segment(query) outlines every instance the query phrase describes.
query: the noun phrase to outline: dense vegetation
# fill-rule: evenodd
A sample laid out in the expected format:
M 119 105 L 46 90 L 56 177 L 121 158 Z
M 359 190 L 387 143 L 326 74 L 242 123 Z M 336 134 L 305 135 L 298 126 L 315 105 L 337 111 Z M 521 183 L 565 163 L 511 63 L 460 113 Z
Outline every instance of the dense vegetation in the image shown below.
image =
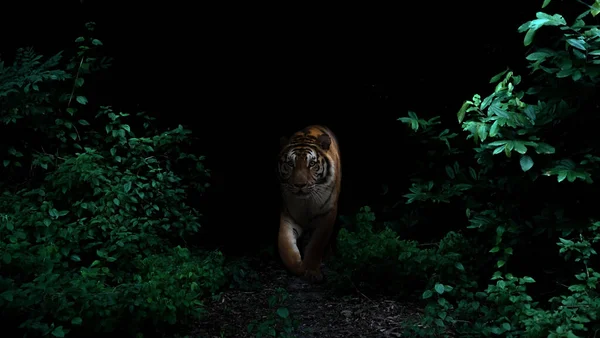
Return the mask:
M 423 157 L 423 168 L 407 194 L 405 212 L 435 212 L 437 203 L 450 203 L 453 209 L 464 209 L 466 220 L 457 220 L 458 230 L 448 232 L 435 247 L 422 247 L 418 242 L 399 240 L 397 234 L 388 227 L 376 231 L 375 214 L 366 206 L 351 221 L 359 230 L 355 232 L 341 231 L 339 241 L 338 269 L 363 285 L 389 290 L 392 294 L 411 296 L 419 295 L 426 303 L 423 326 L 407 324 L 406 329 L 422 336 L 441 334 L 450 330 L 458 333 L 460 337 L 501 335 L 507 337 L 573 337 L 594 336 L 600 328 L 599 318 L 600 300 L 596 289 L 600 273 L 593 268 L 598 262 L 596 249 L 600 236 L 597 210 L 591 196 L 595 192 L 593 178 L 598 175 L 598 140 L 591 136 L 598 122 L 596 89 L 600 78 L 600 26 L 586 24 L 600 11 L 600 2 L 596 1 L 594 5 L 573 20 L 570 26 L 562 15 L 537 12 L 536 18 L 518 27 L 525 34 L 524 45 L 531 45 L 536 32 L 542 28 L 548 30 L 548 43 L 536 47 L 527 56 L 531 73 L 524 77 L 507 70 L 493 76 L 494 92 L 483 96 L 476 94 L 460 108 L 458 118 L 462 131 L 440 126 L 439 117 L 423 119 L 413 112 L 399 119 L 414 131 L 416 139 L 431 150 Z M 552 286 L 552 297 L 548 298 L 536 285 L 538 280 Z M 447 228 L 457 228 L 452 223 Z
M 599 0 L 574 19 L 538 11 L 536 18 L 518 27 L 528 47 L 529 74 L 516 74 L 508 69 L 492 77 L 493 92 L 468 98 L 458 112 L 458 125 L 443 126 L 438 115 L 424 118 L 414 111 L 399 120 L 413 132 L 414 146 L 424 149 L 403 204 L 395 204 L 396 213 L 414 216 L 383 223 L 375 216 L 391 208 L 364 207 L 346 221 L 353 226 L 340 230 L 329 286 L 343 295 L 357 287 L 366 292 L 420 302 L 425 308 L 421 323 L 404 322 L 406 333 L 426 337 L 454 333 L 461 337 L 490 336 L 521 337 L 593 337 L 600 328 L 596 245 L 600 239 L 600 221 L 594 199 L 595 178 L 600 172 L 599 142 L 594 136 L 598 123 L 596 91 L 600 77 L 600 26 L 589 24 L 600 11 Z M 0 63 L 1 180 L 0 211 L 0 306 L 4 328 L 16 327 L 30 336 L 74 336 L 120 332 L 140 335 L 179 329 L 205 314 L 204 301 L 231 286 L 244 284 L 248 268 L 229 263 L 221 252 L 191 249 L 187 242 L 200 229 L 202 217 L 190 202 L 190 193 L 206 189 L 210 174 L 201 155 L 190 153 L 191 131 L 180 127 L 161 131 L 152 117 L 140 112 L 117 112 L 106 106 L 95 107 L 87 102 L 86 80 L 110 66 L 110 59 L 101 56 L 102 42 L 94 38 L 94 23 L 87 23 L 87 35 L 75 39 L 76 49 L 67 61 L 62 52 L 47 59 L 30 49 L 18 49 L 14 64 Z M 465 214 L 443 227 L 443 234 L 426 244 L 400 238 L 402 231 L 420 221 L 419 216 L 449 209 Z M 294 328 L 288 309 L 279 307 L 267 321 L 248 328 L 257 335 L 287 336 Z M 285 291 L 277 289 L 269 303 L 274 307 L 286 298 Z M 557 11 L 568 4 L 545 1 L 543 5 Z M 538 44 L 534 36 L 545 33 Z

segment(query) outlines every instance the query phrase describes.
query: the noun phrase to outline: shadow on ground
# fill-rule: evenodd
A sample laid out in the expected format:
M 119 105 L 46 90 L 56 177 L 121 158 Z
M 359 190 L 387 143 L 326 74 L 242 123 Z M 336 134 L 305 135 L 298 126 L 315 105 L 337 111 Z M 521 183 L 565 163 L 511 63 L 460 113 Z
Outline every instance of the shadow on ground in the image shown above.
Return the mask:
M 342 297 L 334 295 L 322 285 L 308 284 L 297 278 L 288 274 L 278 264 L 270 263 L 262 267 L 258 277 L 263 286 L 255 291 L 228 290 L 217 300 L 213 300 L 206 306 L 210 314 L 201 321 L 190 336 L 199 338 L 226 337 L 256 337 L 248 332 L 247 327 L 252 321 L 265 319 L 275 311 L 268 306 L 268 298 L 276 292 L 277 288 L 285 288 L 290 296 L 285 303 L 293 317 L 299 320 L 300 324 L 292 336 L 300 338 L 329 337 L 402 337 L 401 324 L 408 319 L 419 316 L 421 311 L 411 304 L 405 304 L 385 299 L 371 299 L 357 292 L 353 295 Z

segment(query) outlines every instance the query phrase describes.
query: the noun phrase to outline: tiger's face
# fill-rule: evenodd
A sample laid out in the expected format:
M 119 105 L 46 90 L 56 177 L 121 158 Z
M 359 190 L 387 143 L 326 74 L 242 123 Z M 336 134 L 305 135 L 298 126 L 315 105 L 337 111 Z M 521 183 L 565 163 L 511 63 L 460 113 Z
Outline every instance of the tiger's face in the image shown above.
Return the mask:
M 328 170 L 328 162 L 320 153 L 310 147 L 293 148 L 282 154 L 279 163 L 279 175 L 284 194 L 288 195 L 292 195 L 298 198 L 305 199 L 310 197 L 319 192 L 319 185 L 326 181 Z

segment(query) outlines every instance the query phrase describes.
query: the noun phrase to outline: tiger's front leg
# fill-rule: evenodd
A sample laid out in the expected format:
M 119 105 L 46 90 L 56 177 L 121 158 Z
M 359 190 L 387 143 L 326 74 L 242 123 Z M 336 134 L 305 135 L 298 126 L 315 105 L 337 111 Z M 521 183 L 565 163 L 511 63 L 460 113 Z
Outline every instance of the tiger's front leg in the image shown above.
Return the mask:
M 336 209 L 330 211 L 327 215 L 323 215 L 320 219 L 315 220 L 317 223 L 316 228 L 305 250 L 304 260 L 303 260 L 302 264 L 305 270 L 304 275 L 305 278 L 312 282 L 319 282 L 323 281 L 323 275 L 320 268 L 322 260 L 329 246 L 329 241 L 333 232 L 336 215 Z
M 280 225 L 278 237 L 278 247 L 279 253 L 284 265 L 293 273 L 298 276 L 304 276 L 305 270 L 297 243 L 298 238 L 302 235 L 303 229 L 298 225 L 288 216 L 282 213 L 280 217 Z

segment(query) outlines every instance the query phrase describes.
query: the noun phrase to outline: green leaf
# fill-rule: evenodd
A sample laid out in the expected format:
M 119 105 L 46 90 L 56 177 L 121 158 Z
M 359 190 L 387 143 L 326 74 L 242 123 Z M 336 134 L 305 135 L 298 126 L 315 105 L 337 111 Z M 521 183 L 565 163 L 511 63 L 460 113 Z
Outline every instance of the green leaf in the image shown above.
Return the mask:
M 12 257 L 10 253 L 6 252 L 5 251 L 2 257 L 2 261 L 6 264 L 10 264 L 12 260 Z
M 564 78 L 570 76 L 574 73 L 575 70 L 572 68 L 568 68 L 570 69 L 563 69 L 556 73 L 556 77 L 560 78 Z
M 550 56 L 552 56 L 552 54 L 548 52 L 538 51 L 539 52 L 534 52 L 528 55 L 527 55 L 526 59 L 530 61 L 536 61 L 543 60 Z
M 495 75 L 490 79 L 490 83 L 494 83 L 499 81 L 499 80 L 503 78 L 503 76 L 510 70 L 508 69 L 507 69 L 502 72 Z
M 454 179 L 455 177 L 455 175 L 452 168 L 450 166 L 446 165 L 445 168 L 447 175 L 451 178 L 449 179 Z
M 284 319 L 289 317 L 289 310 L 285 307 L 279 307 L 276 312 L 279 317 L 284 318 Z
M 594 17 L 600 13 L 600 1 L 596 0 L 591 6 L 591 8 L 590 12 L 592 15 Z
M 522 142 L 518 141 L 514 141 L 514 150 L 521 154 L 525 154 L 527 152 L 527 148 Z
M 543 12 L 538 12 L 537 11 L 536 16 L 538 19 L 531 21 L 534 26 L 540 25 L 535 29 L 539 28 L 544 25 L 551 26 L 559 26 L 566 25 L 566 21 L 562 15 L 558 14 L 550 15 Z
M 555 152 L 555 148 L 545 143 L 537 143 L 537 146 L 535 147 L 536 153 L 541 154 L 554 154 Z
M 57 211 L 58 212 L 56 209 L 53 208 L 48 211 L 49 216 L 54 217 L 58 217 Z
M 3 163 L 4 167 L 6 167 L 10 164 L 10 160 L 4 160 Z
M 129 192 L 132 186 L 132 182 L 130 181 L 128 182 L 126 182 L 123 187 L 124 187 L 124 192 L 127 193 Z
M 469 167 L 469 172 L 471 176 L 474 180 L 477 180 L 477 174 L 475 170 L 471 167 Z
M 498 260 L 497 263 L 497 267 L 499 268 L 505 265 L 506 262 L 503 260 Z
M 489 134 L 490 137 L 494 137 L 498 134 L 499 126 L 498 120 L 495 120 L 490 129 Z
M 521 280 L 525 283 L 535 283 L 535 280 L 533 278 L 525 276 L 525 278 L 524 276 Z
M 560 171 L 559 171 L 557 176 L 557 180 L 558 182 L 562 182 L 567 176 L 568 175 L 568 171 L 564 170 Z
M 75 86 L 78 87 L 82 87 L 84 83 L 84 78 L 80 77 L 79 77 L 75 80 Z
M 496 93 L 492 93 L 492 94 L 485 98 L 482 102 L 480 106 L 480 109 L 483 110 L 489 106 L 492 102 L 494 98 L 496 95 Z
M 499 251 L 499 247 L 497 246 L 494 247 L 488 252 L 493 253 L 494 253 Z
M 103 45 L 101 41 L 97 39 L 92 39 L 92 44 L 96 46 L 100 46 Z
M 128 132 L 132 131 L 130 130 L 130 126 L 126 124 L 122 124 L 121 127 L 123 129 L 127 131 Z
M 77 43 L 83 42 L 85 39 L 84 37 L 79 37 L 74 41 Z
M 544 0 L 543 5 L 542 3 L 542 8 L 544 8 L 548 6 L 550 4 L 551 0 Z
M 500 146 L 495 149 L 494 148 L 493 155 L 496 155 L 500 153 L 505 150 L 506 146 L 507 145 L 503 145 L 501 146 Z
M 87 98 L 84 96 L 77 96 L 76 99 L 76 101 L 82 105 L 86 105 L 88 102 Z
M 487 125 L 483 123 L 479 125 L 477 129 L 477 133 L 479 137 L 482 142 L 487 138 L 488 134 Z
M 467 107 L 468 109 L 470 105 L 471 104 L 467 101 L 465 101 L 457 114 L 459 124 L 460 123 L 462 123 L 466 114 Z
M 535 30 L 531 29 L 529 29 L 526 34 L 524 40 L 524 46 L 529 46 L 532 42 L 535 35 Z
M 53 330 L 51 334 L 56 337 L 65 337 L 65 331 L 64 331 L 62 326 L 58 326 Z
M 81 325 L 83 321 L 81 317 L 75 317 L 71 320 L 71 324 L 76 325 Z
M 577 39 L 568 39 L 567 42 L 568 43 L 575 48 L 579 49 L 583 51 L 587 50 L 583 42 Z
M 119 206 L 120 204 L 120 200 L 116 198 L 115 199 L 114 197 L 113 202 L 116 206 Z
M 87 126 L 91 125 L 86 121 L 87 120 L 81 119 L 78 121 L 80 125 Z
M 425 290 L 422 295 L 422 299 L 427 299 L 431 297 L 432 297 L 433 293 L 431 290 Z
M 455 265 L 456 268 L 461 271 L 465 271 L 463 264 L 459 262 L 456 262 Z
M 13 301 L 13 292 L 11 291 L 6 291 L 1 294 L 0 294 L 6 301 L 11 302 Z
M 521 157 L 520 161 L 521 169 L 525 172 L 526 172 L 532 168 L 534 164 L 534 163 L 530 156 L 526 155 L 525 155 Z
M 436 283 L 434 287 L 435 291 L 439 294 L 443 294 L 445 290 L 444 285 L 440 284 L 441 283 Z

